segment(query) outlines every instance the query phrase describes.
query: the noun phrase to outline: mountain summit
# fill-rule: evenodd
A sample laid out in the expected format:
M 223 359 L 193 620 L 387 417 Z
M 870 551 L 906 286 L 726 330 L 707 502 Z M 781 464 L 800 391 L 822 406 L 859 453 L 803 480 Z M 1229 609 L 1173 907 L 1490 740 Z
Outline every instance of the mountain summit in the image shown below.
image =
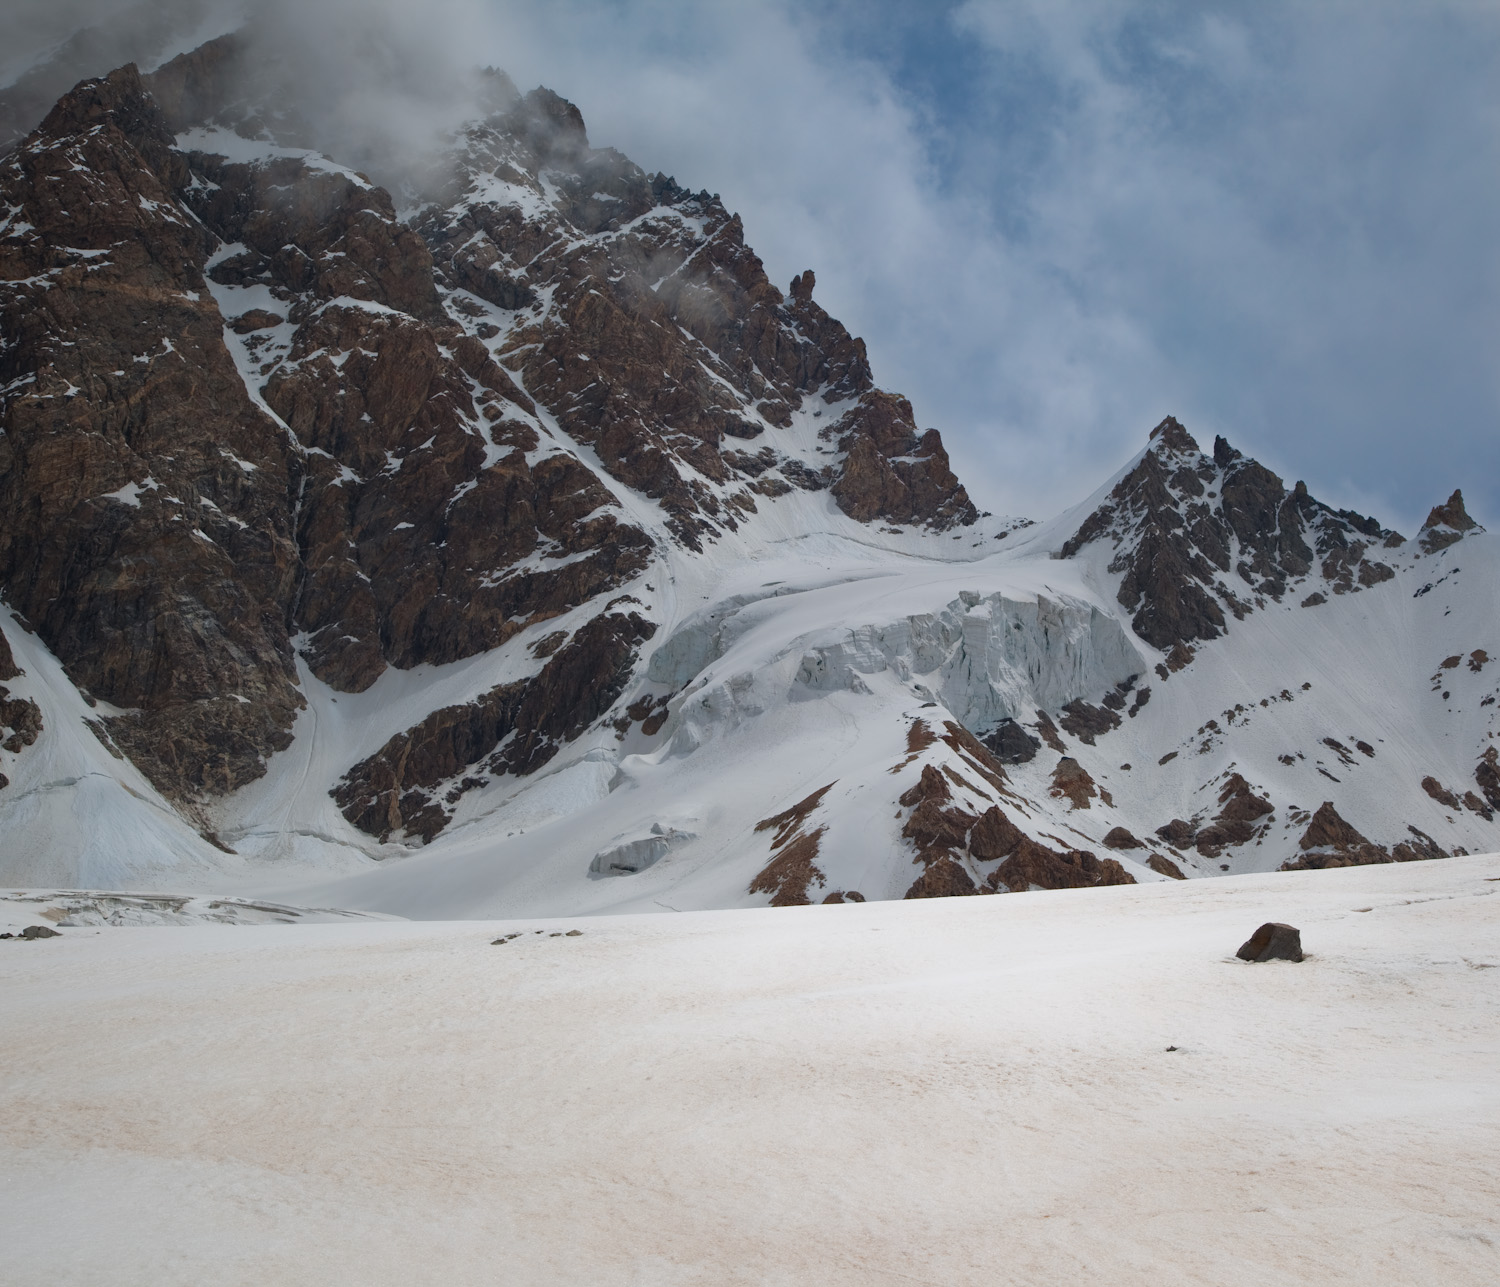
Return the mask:
M 981 516 L 907 399 L 877 386 L 863 343 L 819 305 L 811 269 L 778 289 L 720 199 L 592 145 L 576 106 L 489 73 L 482 112 L 391 190 L 313 146 L 306 121 L 245 89 L 246 45 L 231 35 L 142 75 L 131 65 L 79 84 L 0 160 L 0 626 L 0 827 L 9 882 L 104 887 L 301 889 L 342 906 L 427 915 L 749 905 L 1005 892 L 1417 857 L 1495 846 L 1493 543 L 1453 494 L 1411 542 L 1372 519 L 1326 506 L 1217 438 L 1209 455 L 1174 418 L 1162 421 L 1139 456 L 1079 511 L 1039 526 Z

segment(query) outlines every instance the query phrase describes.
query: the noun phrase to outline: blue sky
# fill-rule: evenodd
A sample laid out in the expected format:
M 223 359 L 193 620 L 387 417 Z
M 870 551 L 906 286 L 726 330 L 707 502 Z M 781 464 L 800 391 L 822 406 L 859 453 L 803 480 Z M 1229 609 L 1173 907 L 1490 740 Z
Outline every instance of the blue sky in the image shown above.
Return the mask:
M 1216 431 L 1318 495 L 1412 530 L 1431 505 L 1462 485 L 1478 518 L 1500 524 L 1500 10 L 1498 0 L 1338 0 L 1126 4 L 1113 0 L 741 0 L 716 4 L 663 0 L 275 0 L 299 45 L 327 52 L 327 88 L 374 11 L 385 15 L 410 74 L 406 85 L 367 75 L 349 113 L 367 110 L 369 86 L 417 121 L 446 101 L 444 66 L 484 60 L 507 68 L 523 88 L 544 82 L 582 107 L 595 145 L 615 145 L 645 167 L 722 194 L 779 283 L 812 266 L 821 302 L 868 342 L 877 380 L 912 397 L 921 424 L 938 426 L 977 500 L 998 511 L 1045 516 L 1081 498 L 1135 450 L 1162 415 L 1175 413 L 1208 445 Z M 18 28 L 32 10 L 55 24 L 126 0 L 18 0 Z M 237 0 L 164 0 L 187 8 Z
M 596 144 L 615 143 L 645 166 L 723 193 L 778 281 L 812 265 L 823 303 L 869 341 L 878 380 L 911 395 L 923 423 L 939 426 L 975 490 L 998 509 L 1045 514 L 1081 497 L 1170 411 L 1209 441 L 1217 431 L 1326 498 L 1413 527 L 1431 504 L 1461 484 L 1478 515 L 1500 521 L 1500 13 L 1494 4 L 1120 4 L 1097 0 L 923 4 L 838 0 L 704 6 L 571 3 L 504 7 L 517 80 L 550 79 L 585 110 Z

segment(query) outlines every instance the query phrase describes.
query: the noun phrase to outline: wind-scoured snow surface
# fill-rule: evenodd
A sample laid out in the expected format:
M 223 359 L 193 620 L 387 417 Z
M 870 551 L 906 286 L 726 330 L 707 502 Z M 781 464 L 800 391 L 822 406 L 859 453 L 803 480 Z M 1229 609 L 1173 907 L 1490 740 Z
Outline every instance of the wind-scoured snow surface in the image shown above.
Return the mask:
M 1500 855 L 1422 863 L 990 898 L 532 922 L 64 929 L 56 940 L 0 943 L 0 1191 L 5 1194 L 4 1280 L 80 1284 L 692 1284 L 1213 1284 L 1431 1284 L 1489 1287 L 1500 1266 Z M 1240 963 L 1234 950 L 1266 919 L 1299 926 L 1307 961 Z

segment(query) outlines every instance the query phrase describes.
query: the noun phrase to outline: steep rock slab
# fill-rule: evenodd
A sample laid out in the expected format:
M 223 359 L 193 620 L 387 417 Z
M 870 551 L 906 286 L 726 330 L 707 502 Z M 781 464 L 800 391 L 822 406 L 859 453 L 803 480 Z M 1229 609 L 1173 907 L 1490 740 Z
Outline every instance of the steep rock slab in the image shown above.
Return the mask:
M 34 700 L 19 696 L 13 696 L 4 683 L 0 683 L 0 748 L 14 756 L 35 743 L 43 728 L 42 712 Z M 0 681 L 9 681 L 23 676 L 25 672 L 17 665 L 4 632 L 0 629 Z M 0 790 L 9 785 L 9 777 L 0 771 Z
M 429 841 L 452 819 L 450 808 L 466 788 L 485 784 L 480 774 L 528 776 L 547 763 L 560 748 L 607 712 L 621 693 L 636 662 L 638 645 L 653 634 L 656 626 L 635 613 L 614 613 L 598 616 L 577 631 L 570 642 L 555 652 L 532 679 L 498 686 L 470 703 L 435 710 L 416 726 L 392 738 L 373 755 L 353 766 L 331 793 L 347 819 L 357 828 L 384 841 L 397 834 Z
M 231 788 L 261 773 L 264 757 L 289 741 L 288 729 L 299 703 L 288 639 L 288 610 L 297 578 L 290 505 L 299 470 L 280 430 L 249 398 L 222 340 L 222 322 L 203 275 L 213 238 L 176 204 L 191 175 L 133 67 L 70 92 L 0 168 L 0 327 L 8 339 L 0 358 L 0 506 L 10 519 L 0 530 L 0 586 L 86 691 L 132 713 L 112 719 L 114 737 L 166 794 L 182 799 Z

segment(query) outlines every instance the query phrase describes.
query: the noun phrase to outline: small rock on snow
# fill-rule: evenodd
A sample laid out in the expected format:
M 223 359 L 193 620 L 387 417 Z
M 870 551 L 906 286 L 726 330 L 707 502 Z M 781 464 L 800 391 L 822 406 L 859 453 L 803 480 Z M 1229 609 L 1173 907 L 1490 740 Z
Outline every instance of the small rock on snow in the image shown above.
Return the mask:
M 1239 959 L 1256 962 L 1280 959 L 1299 962 L 1304 959 L 1300 938 L 1300 931 L 1295 927 L 1281 923 L 1266 923 L 1259 927 L 1247 942 L 1241 946 L 1237 953 Z

